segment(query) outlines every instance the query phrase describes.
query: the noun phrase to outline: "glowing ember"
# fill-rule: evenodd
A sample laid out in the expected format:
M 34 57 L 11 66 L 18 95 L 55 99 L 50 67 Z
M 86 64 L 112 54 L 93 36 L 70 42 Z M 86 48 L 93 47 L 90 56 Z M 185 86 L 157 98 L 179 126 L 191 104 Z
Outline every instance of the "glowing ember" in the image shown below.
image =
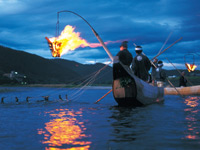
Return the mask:
M 193 64 L 189 64 L 187 63 L 185 64 L 187 69 L 188 69 L 188 72 L 194 71 L 195 70 L 197 66 Z
M 99 43 L 89 43 L 84 39 L 80 37 L 80 33 L 78 32 L 74 32 L 75 29 L 76 28 L 69 25 L 67 25 L 63 31 L 62 31 L 60 36 L 56 37 L 52 37 L 52 38 L 45 37 L 48 43 L 53 57 L 61 57 L 64 53 L 65 55 L 68 51 L 72 51 L 80 47 L 82 47 L 83 48 L 88 46 L 92 48 L 99 47 L 102 45 Z M 112 43 L 118 43 L 122 41 L 123 40 L 119 40 L 115 41 L 111 41 L 105 42 L 105 44 Z

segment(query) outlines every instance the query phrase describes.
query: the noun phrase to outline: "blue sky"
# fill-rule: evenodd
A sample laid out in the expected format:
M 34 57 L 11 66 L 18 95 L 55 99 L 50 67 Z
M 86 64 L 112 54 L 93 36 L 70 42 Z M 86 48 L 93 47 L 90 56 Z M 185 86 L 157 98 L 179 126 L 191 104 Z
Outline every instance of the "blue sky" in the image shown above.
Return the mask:
M 193 56 L 195 59 L 195 64 L 198 65 L 197 69 L 200 69 L 200 0 L 122 0 L 101 0 L 97 1 L 93 0 L 0 0 L 0 45 L 23 51 L 41 56 L 45 58 L 52 58 L 45 36 L 50 37 L 54 37 L 56 32 L 57 12 L 64 10 L 68 10 L 73 11 L 84 17 L 93 27 L 104 41 L 112 41 L 128 39 L 129 43 L 129 50 L 135 57 L 135 53 L 133 43 L 135 43 L 142 46 L 145 54 L 150 58 L 153 58 L 159 51 L 169 36 L 169 39 L 164 48 L 166 48 L 175 41 L 182 37 L 184 38 L 157 58 L 164 61 L 164 69 L 174 69 L 172 65 L 168 62 L 167 58 L 179 69 L 185 69 L 185 60 L 189 63 L 193 63 Z M 109 57 L 108 56 L 102 47 L 94 48 L 85 47 L 87 48 L 80 48 L 61 57 L 64 59 L 73 60 L 82 63 L 100 62 L 103 63 L 109 61 Z M 81 37 L 85 39 L 90 43 L 97 43 L 98 41 L 89 27 L 83 20 L 71 13 L 60 13 L 60 33 L 66 25 L 71 25 L 76 27 L 75 31 L 81 33 Z M 113 55 L 116 55 L 119 50 L 120 43 L 106 45 Z

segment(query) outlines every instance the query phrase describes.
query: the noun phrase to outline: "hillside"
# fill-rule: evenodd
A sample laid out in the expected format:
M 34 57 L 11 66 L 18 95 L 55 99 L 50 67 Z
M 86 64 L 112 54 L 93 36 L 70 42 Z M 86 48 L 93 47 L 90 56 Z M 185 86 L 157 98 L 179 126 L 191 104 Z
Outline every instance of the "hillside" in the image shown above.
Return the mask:
M 0 54 L 1 52 L 0 59 L 0 74 L 1 78 L 4 73 L 9 73 L 12 71 L 16 71 L 27 76 L 29 84 L 30 83 L 52 83 L 50 84 L 57 83 L 69 83 L 71 82 L 84 80 L 87 77 L 85 76 L 97 71 L 104 66 L 106 66 L 104 64 L 86 65 L 85 65 L 75 62 L 62 59 L 46 59 L 42 57 L 36 55 L 21 51 L 15 50 L 8 48 L 0 46 Z M 96 77 L 100 79 L 95 82 L 97 83 L 111 83 L 112 79 L 112 71 L 111 67 L 107 67 L 105 71 L 102 71 L 99 77 Z M 102 75 L 107 74 L 106 77 Z
M 94 64 L 81 64 L 77 62 L 63 59 L 46 59 L 37 55 L 31 54 L 26 52 L 15 50 L 8 48 L 0 46 L 0 54 L 1 52 L 0 59 L 0 84 L 7 83 L 9 82 L 9 78 L 3 77 L 3 74 L 8 73 L 12 71 L 16 71 L 22 74 L 27 76 L 27 80 L 30 84 L 34 83 L 41 84 L 70 84 L 68 83 L 78 84 L 94 76 L 95 72 L 106 66 L 100 63 Z M 104 70 L 99 73 L 94 83 L 97 84 L 112 84 L 112 67 L 108 66 Z M 185 71 L 187 76 L 192 78 L 190 79 L 196 84 L 200 84 L 196 80 L 195 76 L 200 75 L 200 71 L 198 70 L 189 73 L 187 70 L 179 70 L 180 72 Z M 174 75 L 178 78 L 180 75 L 177 70 L 166 70 L 167 76 L 174 76 Z M 171 80 L 174 82 L 178 82 L 177 79 Z
M 93 75 L 100 69 L 104 67 L 106 68 L 104 69 L 98 74 L 97 79 L 95 83 L 100 84 L 107 84 L 112 83 L 112 67 L 109 66 L 105 67 L 105 65 L 100 63 L 92 64 L 86 64 L 88 65 L 78 63 L 74 61 L 71 61 L 63 59 L 53 59 L 52 61 L 58 64 L 63 67 L 68 67 L 81 76 L 83 80 L 86 79 L 88 79 L 88 77 Z

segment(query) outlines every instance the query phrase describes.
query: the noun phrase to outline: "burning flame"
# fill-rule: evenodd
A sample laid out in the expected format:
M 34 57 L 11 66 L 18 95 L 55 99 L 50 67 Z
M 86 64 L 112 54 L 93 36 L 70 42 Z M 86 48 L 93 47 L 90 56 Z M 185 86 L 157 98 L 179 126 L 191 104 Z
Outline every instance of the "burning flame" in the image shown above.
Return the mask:
M 195 70 L 197 66 L 193 64 L 191 64 L 185 63 L 186 67 L 188 70 L 188 72 L 190 72 Z
M 67 25 L 61 33 L 61 35 L 57 37 L 53 37 L 51 38 L 45 37 L 48 43 L 53 57 L 61 57 L 64 53 L 65 55 L 68 51 L 72 51 L 80 47 L 84 48 L 85 47 L 89 47 L 93 48 L 102 46 L 101 45 L 100 43 L 89 43 L 84 39 L 80 37 L 80 33 L 78 32 L 74 32 L 75 29 L 76 28 L 69 25 Z M 124 41 L 122 40 L 119 40 L 115 41 L 109 41 L 105 42 L 105 44 L 114 43 L 118 43 Z

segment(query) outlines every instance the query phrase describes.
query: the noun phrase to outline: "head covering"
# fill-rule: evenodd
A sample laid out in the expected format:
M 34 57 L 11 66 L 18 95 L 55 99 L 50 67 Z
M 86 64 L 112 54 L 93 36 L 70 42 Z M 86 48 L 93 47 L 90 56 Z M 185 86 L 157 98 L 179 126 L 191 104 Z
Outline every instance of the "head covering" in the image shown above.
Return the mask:
M 120 46 L 121 47 L 122 46 L 126 48 L 129 47 L 127 45 L 128 41 L 123 41 Z
M 135 49 L 135 51 L 142 51 L 142 47 L 140 46 L 136 46 Z
M 160 59 L 158 62 L 158 66 L 163 66 L 163 63 Z

